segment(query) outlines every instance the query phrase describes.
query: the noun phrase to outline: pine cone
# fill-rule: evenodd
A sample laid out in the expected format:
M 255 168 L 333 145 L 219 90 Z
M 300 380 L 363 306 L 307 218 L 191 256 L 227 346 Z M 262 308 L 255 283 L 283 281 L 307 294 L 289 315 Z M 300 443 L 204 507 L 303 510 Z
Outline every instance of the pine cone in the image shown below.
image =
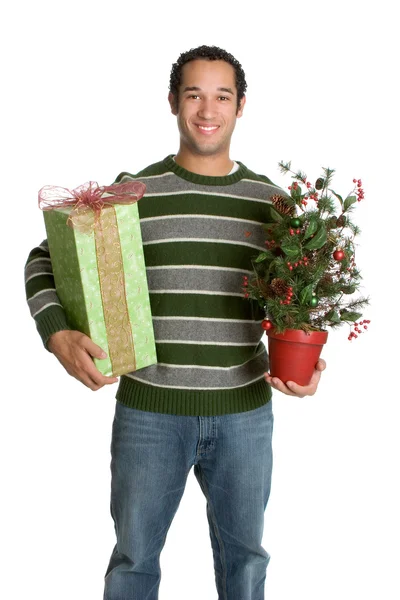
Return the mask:
M 341 214 L 337 220 L 337 226 L 339 227 L 343 227 L 346 223 L 346 219 L 345 215 Z
M 263 298 L 271 298 L 273 295 L 273 291 L 271 290 L 271 286 L 266 283 L 263 279 L 259 278 L 253 282 L 254 287 L 256 287 L 260 292 Z
M 271 287 L 274 293 L 278 296 L 286 296 L 289 290 L 289 287 L 285 281 L 283 279 L 279 278 L 274 278 L 271 283 Z
M 285 200 L 284 196 L 278 194 L 274 194 L 274 195 L 270 197 L 274 207 L 279 213 L 291 216 L 295 213 L 295 207 L 293 206 L 289 206 L 286 199 Z
M 328 219 L 327 224 L 330 229 L 336 229 L 338 225 L 338 220 L 336 216 L 333 216 Z
M 333 283 L 333 279 L 332 275 L 328 274 L 324 274 L 320 281 L 321 286 L 322 285 L 330 285 Z

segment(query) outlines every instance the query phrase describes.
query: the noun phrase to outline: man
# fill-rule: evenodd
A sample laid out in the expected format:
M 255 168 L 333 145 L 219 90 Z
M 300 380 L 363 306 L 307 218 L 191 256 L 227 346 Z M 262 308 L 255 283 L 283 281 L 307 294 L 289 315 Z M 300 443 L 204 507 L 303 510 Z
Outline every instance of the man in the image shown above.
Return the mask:
M 105 577 L 104 600 L 157 600 L 160 581 L 159 557 L 169 528 L 180 501 L 191 466 L 207 500 L 207 510 L 218 594 L 220 600 L 263 600 L 268 555 L 261 545 L 265 510 L 269 496 L 272 464 L 271 438 L 273 425 L 271 386 L 284 393 L 301 397 L 315 393 L 325 362 L 319 361 L 310 385 L 303 387 L 273 379 L 266 372 L 268 363 L 260 325 L 263 315 L 254 303 L 243 298 L 242 277 L 251 274 L 251 258 L 264 248 L 262 223 L 268 221 L 272 195 L 283 192 L 266 177 L 254 173 L 241 163 L 232 161 L 229 154 L 232 133 L 244 110 L 246 83 L 242 67 L 234 57 L 220 48 L 203 46 L 182 54 L 171 71 L 169 101 L 180 130 L 180 151 L 136 174 L 120 173 L 116 182 L 138 179 L 146 184 L 146 195 L 138 202 L 157 350 L 158 363 L 120 378 L 112 438 L 112 476 L 111 509 L 118 538 Z M 118 380 L 98 373 L 91 358 L 105 355 L 86 335 L 70 330 L 54 288 L 46 241 L 31 253 L 26 266 L 27 298 L 44 342 L 70 374 L 94 391 Z

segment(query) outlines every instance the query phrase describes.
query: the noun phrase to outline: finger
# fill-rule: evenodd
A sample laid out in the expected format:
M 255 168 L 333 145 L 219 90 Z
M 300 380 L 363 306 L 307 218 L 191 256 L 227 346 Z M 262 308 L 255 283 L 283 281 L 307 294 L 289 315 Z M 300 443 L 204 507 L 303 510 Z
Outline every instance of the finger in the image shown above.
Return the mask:
M 101 387 L 118 382 L 118 377 L 107 376 L 103 375 L 96 367 L 91 357 L 101 359 L 107 358 L 107 355 L 103 349 L 97 345 L 88 337 L 85 338 L 84 349 L 87 351 L 88 361 L 86 368 L 87 373 L 94 385 Z
M 265 380 L 276 390 L 287 395 L 294 396 L 298 394 L 292 392 L 287 385 L 278 378 L 274 377 L 271 377 L 269 373 L 265 373 L 264 376 L 265 376 Z
M 290 390 L 291 390 L 297 395 L 301 395 L 301 397 L 308 395 L 314 395 L 317 389 L 319 381 L 321 377 L 321 371 L 317 370 L 314 370 L 313 374 L 310 381 L 308 385 L 304 386 L 301 386 L 294 382 L 288 381 L 286 384 Z
M 298 397 L 303 397 L 308 395 L 312 395 L 314 394 L 316 389 L 316 384 L 315 386 L 310 384 L 306 386 L 301 386 L 295 382 L 291 381 L 289 381 L 285 383 L 287 387 L 292 393 L 292 394 Z
M 319 359 L 315 366 L 315 369 L 322 372 L 323 371 L 326 369 L 326 361 L 323 359 Z
M 271 377 L 269 373 L 264 373 L 265 380 L 275 389 L 287 395 L 296 396 L 301 398 L 307 395 L 313 395 L 316 390 L 320 376 L 320 371 L 314 371 L 314 373 L 309 384 L 306 386 L 302 386 L 293 381 L 288 381 L 285 383 L 279 379 L 275 377 Z
M 112 384 L 118 382 L 118 378 L 104 375 L 98 370 L 90 358 L 90 363 L 86 370 L 86 374 L 92 381 L 96 385 L 101 387 L 105 385 Z
M 100 383 L 96 380 L 85 374 L 79 377 L 77 375 L 76 378 L 80 381 L 87 387 L 93 391 L 96 391 L 108 384 L 117 382 L 119 380 L 116 378 L 105 378 L 108 380 L 105 382 L 100 382 Z
M 89 353 L 91 357 L 101 359 L 107 358 L 107 355 L 105 351 L 99 346 L 92 341 L 88 336 L 85 336 L 82 341 L 82 347 Z
M 77 376 L 76 378 L 87 387 L 93 391 L 97 391 L 101 386 L 100 386 L 92 379 L 87 375 L 86 374 L 79 377 Z
M 105 385 L 115 383 L 118 381 L 118 377 L 111 377 L 103 375 L 97 368 L 88 352 L 85 349 L 81 351 L 79 361 L 75 364 L 73 369 L 68 372 L 92 390 L 95 385 L 96 389 Z

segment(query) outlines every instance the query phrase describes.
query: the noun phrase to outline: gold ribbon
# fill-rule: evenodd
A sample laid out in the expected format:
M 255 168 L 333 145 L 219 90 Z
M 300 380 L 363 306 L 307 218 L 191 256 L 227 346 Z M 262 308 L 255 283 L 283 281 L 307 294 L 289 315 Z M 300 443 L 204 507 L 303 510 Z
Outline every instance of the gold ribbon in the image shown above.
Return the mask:
M 116 213 L 113 206 L 104 206 L 101 212 L 99 226 L 94 229 L 95 235 L 96 254 L 100 286 L 107 337 L 109 356 L 112 366 L 113 376 L 118 376 L 124 373 L 136 370 L 136 360 L 131 326 L 125 290 L 125 280 L 121 248 Z

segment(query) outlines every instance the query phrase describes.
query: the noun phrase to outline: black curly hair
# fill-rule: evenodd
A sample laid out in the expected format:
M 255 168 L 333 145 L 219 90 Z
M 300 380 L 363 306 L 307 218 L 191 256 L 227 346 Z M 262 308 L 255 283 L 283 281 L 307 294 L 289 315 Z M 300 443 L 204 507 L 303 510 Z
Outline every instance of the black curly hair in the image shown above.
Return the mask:
M 240 103 L 247 89 L 247 84 L 245 78 L 245 74 L 241 65 L 233 55 L 218 47 L 202 45 L 181 54 L 176 62 L 172 66 L 169 88 L 175 99 L 176 105 L 178 105 L 179 93 L 179 86 L 181 82 L 182 67 L 187 63 L 196 59 L 223 60 L 232 65 L 235 71 L 235 76 L 237 92 L 237 108 L 239 109 Z

